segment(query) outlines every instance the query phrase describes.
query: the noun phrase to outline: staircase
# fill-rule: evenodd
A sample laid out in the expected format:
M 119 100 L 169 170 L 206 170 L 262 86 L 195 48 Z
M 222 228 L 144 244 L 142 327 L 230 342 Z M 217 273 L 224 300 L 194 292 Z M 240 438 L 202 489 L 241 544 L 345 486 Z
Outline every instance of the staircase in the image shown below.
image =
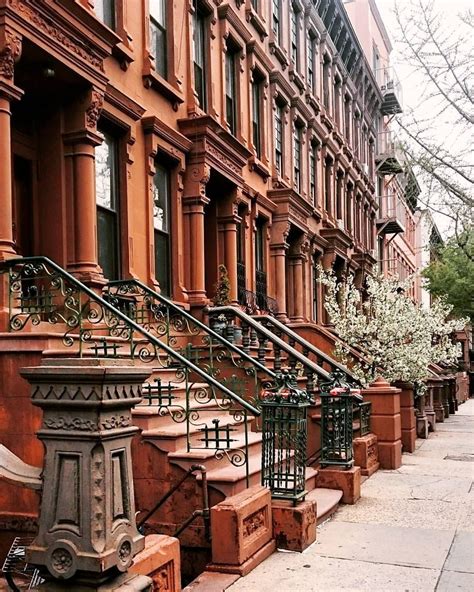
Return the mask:
M 204 465 L 207 471 L 196 474 L 194 482 L 185 484 L 177 493 L 179 500 L 165 507 L 158 523 L 164 532 L 186 519 L 180 506 L 186 506 L 188 513 L 201 494 L 201 481 L 205 473 L 211 496 L 210 506 L 261 481 L 262 436 L 258 429 L 258 398 L 262 389 L 274 383 L 277 373 L 286 368 L 297 376 L 299 386 L 307 390 L 316 400 L 311 413 L 314 419 L 318 411 L 318 381 L 329 379 L 329 373 L 338 368 L 351 380 L 350 373 L 286 326 L 269 317 L 252 317 L 233 307 L 222 307 L 209 311 L 210 326 L 201 322 L 180 307 L 136 280 L 109 283 L 100 296 L 47 258 L 36 257 L 5 261 L 0 270 L 8 274 L 10 295 L 9 328 L 10 339 L 21 330 L 23 336 L 40 332 L 48 336 L 48 355 L 106 357 L 145 365 L 153 372 L 142 390 L 144 401 L 134 409 L 134 418 L 142 433 L 134 448 L 137 507 L 148 511 L 179 477 L 195 465 Z M 336 509 L 340 494 L 317 488 L 317 468 L 310 466 L 306 468 L 306 487 L 312 497 L 317 497 L 322 519 Z M 310 450 L 320 439 L 310 421 L 308 456 L 317 461 L 317 450 Z M 201 537 L 198 529 L 187 538 L 189 544 Z M 217 319 L 224 315 L 225 326 L 217 328 Z

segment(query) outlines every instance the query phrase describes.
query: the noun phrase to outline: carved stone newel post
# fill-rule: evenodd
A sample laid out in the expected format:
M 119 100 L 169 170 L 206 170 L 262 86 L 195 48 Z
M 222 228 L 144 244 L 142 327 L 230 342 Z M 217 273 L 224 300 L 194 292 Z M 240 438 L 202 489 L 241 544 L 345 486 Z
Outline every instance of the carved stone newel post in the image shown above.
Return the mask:
M 144 548 L 144 539 L 136 529 L 130 447 L 132 438 L 139 429 L 132 425 L 131 410 L 141 399 L 141 386 L 150 373 L 147 369 L 134 367 L 122 361 L 117 366 L 110 360 L 56 360 L 45 361 L 41 367 L 23 369 L 22 374 L 32 385 L 32 402 L 44 411 L 42 427 L 37 435 L 45 447 L 42 496 L 38 535 L 27 551 L 28 562 L 45 567 L 55 580 L 67 580 L 64 590 L 83 583 L 94 588 L 104 582 L 117 581 L 117 576 L 128 570 L 134 556 Z M 132 590 L 146 590 L 150 579 L 136 575 Z

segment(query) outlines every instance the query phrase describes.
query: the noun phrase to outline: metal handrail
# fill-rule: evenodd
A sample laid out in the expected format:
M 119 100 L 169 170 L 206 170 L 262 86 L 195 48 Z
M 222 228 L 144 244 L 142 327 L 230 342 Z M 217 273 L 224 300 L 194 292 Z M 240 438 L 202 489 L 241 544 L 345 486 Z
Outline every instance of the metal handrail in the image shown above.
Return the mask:
M 262 372 L 266 373 L 270 378 L 275 379 L 276 375 L 273 371 L 267 368 L 257 360 L 251 356 L 247 354 L 240 348 L 233 344 L 224 337 L 177 305 L 173 302 L 152 289 L 147 285 L 136 279 L 128 280 L 116 280 L 108 282 L 107 287 L 111 287 L 123 285 L 135 285 L 158 301 L 183 317 L 189 322 L 200 328 L 204 332 L 211 337 L 252 365 Z
M 351 373 L 349 369 L 338 362 L 312 344 L 302 337 L 295 331 L 280 321 L 273 317 L 266 315 L 261 315 L 253 317 L 259 322 L 263 322 L 271 324 L 279 330 L 286 334 L 290 338 L 300 345 L 331 366 L 331 370 L 336 369 L 342 372 L 354 382 L 360 385 L 361 383 L 353 373 Z
M 239 318 L 251 327 L 257 333 L 261 335 L 304 366 L 313 372 L 319 377 L 328 380 L 331 376 L 323 368 L 309 359 L 276 335 L 272 331 L 268 329 L 238 308 L 230 306 L 221 306 L 210 309 L 213 314 L 222 314 L 229 313 Z
M 87 295 L 92 300 L 117 317 L 127 326 L 140 334 L 149 341 L 156 347 L 163 350 L 172 358 L 178 361 L 190 371 L 200 376 L 206 383 L 222 392 L 229 398 L 240 405 L 254 416 L 260 416 L 260 411 L 248 402 L 237 395 L 193 363 L 151 334 L 141 326 L 104 299 L 97 295 L 93 290 L 89 288 L 53 261 L 44 256 L 39 256 L 35 257 L 30 257 L 11 259 L 0 263 L 0 271 L 6 271 L 18 265 L 24 265 L 30 263 L 41 263 L 49 266 L 79 290 Z

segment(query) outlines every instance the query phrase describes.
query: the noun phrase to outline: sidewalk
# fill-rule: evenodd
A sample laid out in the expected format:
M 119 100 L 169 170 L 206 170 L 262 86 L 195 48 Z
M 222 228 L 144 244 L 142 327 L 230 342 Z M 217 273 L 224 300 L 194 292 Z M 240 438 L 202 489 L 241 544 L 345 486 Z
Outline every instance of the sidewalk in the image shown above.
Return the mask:
M 428 440 L 418 440 L 416 453 L 403 455 L 403 465 L 399 470 L 378 472 L 362 485 L 362 499 L 354 506 L 342 506 L 332 519 L 319 527 L 317 541 L 302 554 L 283 552 L 275 553 L 246 577 L 239 580 L 229 588 L 229 592 L 334 592 L 343 590 L 379 592 L 431 592 L 474 591 L 474 399 L 461 406 L 456 414 L 437 426 L 437 431 L 431 434 Z

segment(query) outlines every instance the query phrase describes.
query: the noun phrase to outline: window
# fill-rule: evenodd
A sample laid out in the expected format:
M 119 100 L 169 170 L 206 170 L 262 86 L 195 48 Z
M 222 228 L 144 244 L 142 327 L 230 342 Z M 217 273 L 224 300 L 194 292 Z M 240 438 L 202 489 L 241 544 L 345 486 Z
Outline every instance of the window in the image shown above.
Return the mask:
M 323 104 L 326 109 L 329 109 L 330 99 L 329 83 L 330 73 L 330 68 L 331 64 L 328 58 L 325 56 L 323 67 Z
M 296 68 L 298 67 L 298 13 L 292 5 L 290 11 L 290 23 L 291 45 L 291 58 Z
M 114 30 L 115 28 L 115 0 L 96 0 L 94 4 L 94 8 L 97 18 L 110 28 Z
M 307 43 L 307 73 L 308 85 L 312 93 L 314 93 L 315 85 L 315 41 L 310 32 L 308 32 Z
M 325 209 L 327 213 L 332 214 L 332 189 L 331 185 L 332 181 L 332 160 L 326 157 L 325 164 Z
M 262 143 L 261 130 L 262 121 L 261 112 L 262 108 L 261 97 L 261 88 L 262 80 L 258 76 L 252 83 L 252 139 L 256 152 L 257 157 L 261 159 L 261 147 Z
M 280 105 L 276 105 L 275 116 L 275 166 L 277 171 L 279 175 L 282 175 L 283 160 L 283 109 Z
M 312 275 L 312 282 L 313 292 L 312 297 L 313 295 L 312 302 L 313 306 L 312 307 L 312 316 L 314 321 L 317 322 L 319 317 L 318 312 L 318 295 L 319 285 L 318 266 L 317 268 L 318 262 L 318 256 L 314 254 L 313 258 Z
M 349 232 L 352 233 L 352 214 L 353 210 L 352 199 L 353 188 L 351 184 L 348 184 L 346 190 L 346 226 Z
M 313 143 L 310 150 L 309 155 L 309 162 L 310 192 L 310 196 L 314 204 L 316 204 L 316 178 L 317 172 L 316 174 L 317 158 L 317 147 L 315 143 Z
M 295 125 L 294 130 L 293 138 L 294 142 L 294 188 L 299 192 L 301 192 L 301 136 L 302 132 L 302 128 Z
M 168 169 L 160 163 L 156 163 L 153 187 L 153 218 L 154 232 L 155 254 L 155 277 L 159 284 L 162 295 L 171 296 L 171 256 L 170 233 L 170 208 L 171 204 L 170 193 L 170 174 Z
M 258 218 L 256 222 L 255 251 L 256 277 L 256 302 L 259 309 L 264 310 L 267 308 L 267 279 L 265 269 L 265 222 L 262 218 Z
M 194 77 L 195 89 L 200 107 L 206 111 L 206 85 L 205 81 L 206 61 L 206 18 L 195 2 L 194 6 L 193 25 L 193 47 L 194 69 Z
M 95 148 L 95 175 L 97 214 L 98 260 L 106 278 L 110 280 L 119 279 L 119 200 L 117 158 L 118 147 L 116 139 L 109 134 L 102 131 L 104 138 L 103 143 Z
M 281 0 L 272 0 L 272 30 L 278 44 L 281 44 Z
M 346 139 L 350 143 L 351 133 L 351 98 L 346 94 L 344 104 L 344 126 L 345 130 L 344 131 Z
M 167 24 L 167 12 L 166 8 L 167 0 L 149 0 L 150 30 L 150 51 L 155 61 L 155 68 L 157 73 L 166 79 L 167 73 L 167 32 L 166 28 Z
M 235 135 L 237 127 L 236 83 L 236 50 L 232 47 L 228 47 L 225 59 L 226 85 L 226 118 L 228 127 L 230 132 Z
M 255 12 L 258 12 L 259 6 L 259 0 L 251 0 L 251 5 Z

